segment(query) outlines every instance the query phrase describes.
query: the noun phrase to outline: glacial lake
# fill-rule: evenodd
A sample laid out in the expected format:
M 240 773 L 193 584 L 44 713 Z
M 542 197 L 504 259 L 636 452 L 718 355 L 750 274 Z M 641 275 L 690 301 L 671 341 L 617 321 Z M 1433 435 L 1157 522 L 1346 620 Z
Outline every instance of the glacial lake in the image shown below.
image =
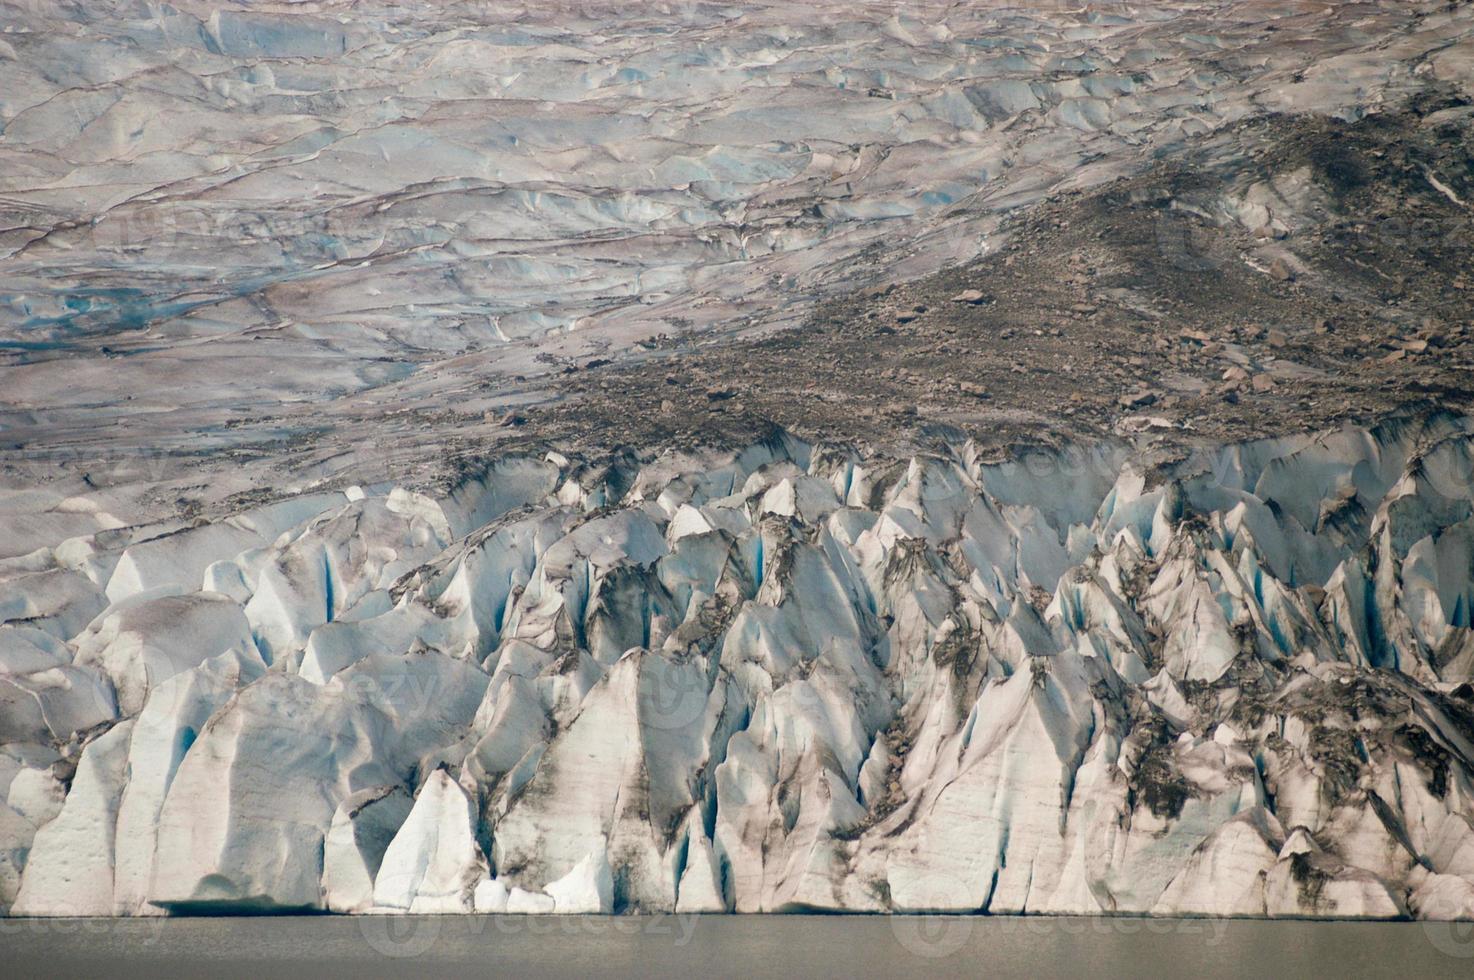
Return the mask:
M 1040 917 L 700 916 L 659 915 L 639 917 L 468 916 L 442 917 L 297 917 L 28 920 L 0 918 L 0 974 L 9 977 L 105 977 L 121 980 L 183 976 L 362 980 L 377 975 L 550 977 L 564 976 L 701 978 L 783 976 L 803 979 L 868 976 L 1087 976 L 1094 980 L 1115 977 L 1474 977 L 1474 924 Z

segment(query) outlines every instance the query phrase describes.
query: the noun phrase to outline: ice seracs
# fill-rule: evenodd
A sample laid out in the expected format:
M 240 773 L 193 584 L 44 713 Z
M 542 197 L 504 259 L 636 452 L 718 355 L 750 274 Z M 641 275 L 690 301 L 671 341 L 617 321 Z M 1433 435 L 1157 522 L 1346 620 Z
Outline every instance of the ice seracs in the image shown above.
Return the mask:
M 373 902 L 375 907 L 396 909 L 418 913 L 446 913 L 474 911 L 476 890 L 487 874 L 487 864 L 476 838 L 476 815 L 471 800 L 443 769 L 437 769 L 424 784 L 411 810 L 384 852 L 374 879 Z
M 546 885 L 543 891 L 553 899 L 555 912 L 561 914 L 586 914 L 607 913 L 613 911 L 613 880 L 606 854 L 602 847 L 592 851 L 576 864 L 561 878 Z
M 322 882 L 324 907 L 332 912 L 353 913 L 370 911 L 375 905 L 374 889 L 377 877 L 387 850 L 410 814 L 414 802 L 402 786 L 392 784 L 362 790 L 353 794 L 339 804 L 324 841 L 323 872 Z M 409 884 L 406 880 L 404 891 L 408 891 Z
M 87 745 L 81 755 L 61 812 L 38 829 L 27 860 L 33 871 L 25 876 L 10 911 L 16 915 L 107 916 L 113 913 L 115 846 L 117 813 L 127 776 L 127 757 L 134 721 L 123 721 Z
M 162 910 L 148 900 L 159 843 L 159 818 L 182 761 L 211 717 L 239 691 L 266 673 L 258 654 L 225 653 L 155 685 L 135 721 L 129 742 L 127 768 L 129 778 L 121 793 L 114 849 L 114 914 L 127 915 L 153 914 Z
M 162 539 L 110 529 L 76 552 L 137 579 L 115 599 L 60 587 L 42 619 L 0 623 L 0 901 L 32 914 L 280 911 L 585 913 L 839 910 L 1360 917 L 1464 917 L 1474 882 L 1474 690 L 1469 687 L 1472 485 L 1447 478 L 1474 446 L 1467 420 L 1434 414 L 1372 428 L 1264 441 L 1169 465 L 1123 453 L 984 463 L 966 442 L 900 460 L 777 438 L 728 456 L 503 461 L 441 497 L 387 486 L 261 508 L 234 519 L 243 550 L 170 571 Z M 28 557 L 11 571 L 44 585 L 57 553 Z
M 151 688 L 182 671 L 229 651 L 247 659 L 260 657 L 245 615 L 239 604 L 225 595 L 199 590 L 186 595 L 166 596 L 150 599 L 135 597 L 114 604 L 110 612 L 93 623 L 76 642 L 76 663 L 97 666 L 112 680 L 122 714 L 132 716 L 141 711 Z
M 1261 806 L 1241 812 L 1215 830 L 1198 845 L 1158 899 L 1152 910 L 1155 914 L 1221 916 L 1261 916 L 1267 914 L 1266 881 L 1269 870 L 1274 867 L 1283 844 L 1283 831 L 1274 816 Z
M 270 672 L 235 695 L 201 729 L 178 767 L 158 818 L 158 844 L 147 899 L 165 908 L 316 908 L 321 902 L 323 843 L 339 802 L 361 787 L 395 782 L 397 776 L 382 760 L 381 719 L 357 699 L 320 697 L 320 688 L 293 676 Z

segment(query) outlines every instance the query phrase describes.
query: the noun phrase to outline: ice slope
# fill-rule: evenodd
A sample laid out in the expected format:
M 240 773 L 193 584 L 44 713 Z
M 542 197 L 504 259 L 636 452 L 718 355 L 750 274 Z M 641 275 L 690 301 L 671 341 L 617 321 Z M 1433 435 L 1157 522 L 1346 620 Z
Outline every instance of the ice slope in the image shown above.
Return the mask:
M 1232 141 L 1232 124 L 1268 113 L 1320 113 L 1348 118 L 1396 106 L 1431 86 L 1474 86 L 1470 7 L 1440 2 L 1324 3 L 1317 0 L 1118 3 L 760 2 L 684 0 L 650 3 L 248 2 L 121 0 L 60 4 L 0 2 L 0 431 L 46 483 L 62 463 L 145 458 L 140 483 L 203 466 L 202 491 L 300 482 L 313 467 L 371 484 L 390 461 L 421 464 L 466 430 L 486 439 L 511 401 L 541 396 L 546 376 L 576 359 L 620 357 L 659 336 L 795 324 L 813 300 L 862 284 L 912 278 L 989 250 L 1001 214 L 1066 189 L 1096 186 L 1169 156 L 1205 134 Z M 138 521 L 149 500 L 117 500 L 96 512 L 25 501 L 6 507 L 27 515 L 0 546 L 28 553 L 59 523 L 76 535 Z M 1231 203 L 1253 227 L 1296 219 L 1271 189 Z M 119 591 L 160 584 L 145 562 Z M 214 528 L 210 546 L 237 550 L 238 531 Z
M 204 567 L 145 527 L 100 531 L 87 542 L 95 578 L 57 576 L 77 542 L 42 550 L 5 570 L 4 585 L 49 611 L 39 620 L 14 607 L 0 629 L 0 901 L 15 914 L 145 914 L 244 910 L 601 912 L 834 910 L 1469 918 L 1474 903 L 1474 423 L 1437 414 L 1224 448 L 1161 465 L 1118 445 L 984 462 L 969 442 L 898 460 L 778 436 L 736 454 L 501 461 L 440 499 L 392 487 L 361 489 L 188 530 L 270 528 Z

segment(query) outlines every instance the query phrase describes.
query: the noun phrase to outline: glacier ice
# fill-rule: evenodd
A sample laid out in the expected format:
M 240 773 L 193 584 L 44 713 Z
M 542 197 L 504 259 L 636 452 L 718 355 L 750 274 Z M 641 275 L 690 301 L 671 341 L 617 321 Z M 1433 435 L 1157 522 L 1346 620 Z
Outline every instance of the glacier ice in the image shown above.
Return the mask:
M 375 883 L 387 850 L 411 813 L 413 802 L 402 785 L 392 784 L 358 791 L 339 804 L 324 842 L 322 886 L 325 906 L 329 911 L 345 913 L 366 912 L 373 908 Z M 408 891 L 412 883 L 406 882 L 403 890 Z
M 1344 119 L 1471 87 L 1474 5 L 1136 5 L 1127 17 L 1095 4 L 428 4 L 5 3 L 0 45 L 0 313 L 6 394 L 0 412 L 0 911 L 22 914 L 845 911 L 1474 918 L 1474 488 L 1474 423 L 1434 412 L 1198 451 L 1171 463 L 1136 445 L 1071 446 L 1000 459 L 948 431 L 907 452 L 814 444 L 782 432 L 739 450 L 497 451 L 505 410 L 547 397 L 555 372 L 674 342 L 781 327 L 854 287 L 904 281 L 993 249 L 1006 214 L 1149 169 L 1192 145 L 1247 150 L 1235 127 L 1277 112 Z M 1281 174 L 1214 199 L 1224 221 L 1280 236 L 1328 202 L 1309 182 Z
M 9 580 L 49 609 L 46 627 L 19 613 L 0 628 L 5 705 L 0 760 L 0 899 L 13 913 L 147 914 L 243 910 L 596 912 L 821 910 L 1450 918 L 1469 916 L 1474 888 L 1474 692 L 1471 685 L 1474 486 L 1452 478 L 1474 458 L 1474 424 L 1438 414 L 1255 442 L 1166 463 L 1122 447 L 1057 459 L 1072 475 L 983 458 L 965 441 L 898 459 L 780 437 L 741 452 L 504 461 L 439 496 L 388 485 L 276 509 L 284 526 L 237 540 L 240 551 L 170 569 L 157 549 L 146 564 L 127 528 L 98 532 L 85 553 L 122 580 L 76 591 L 39 560 Z
M 127 776 L 126 768 L 134 720 L 123 721 L 89 743 L 81 755 L 62 810 L 35 833 L 27 863 L 36 870 L 24 878 L 11 910 L 16 915 L 80 915 L 103 916 L 112 914 L 114 886 L 113 871 L 117 813 Z
M 77 452 L 196 447 L 228 453 L 211 471 L 226 485 L 246 471 L 295 483 L 302 473 L 259 446 L 338 434 L 307 453 L 309 470 L 367 458 L 386 469 L 428 437 L 444 447 L 477 421 L 446 422 L 445 405 L 466 405 L 470 418 L 505 410 L 507 387 L 537 393 L 562 366 L 675 334 L 793 323 L 820 299 L 876 281 L 902 281 L 994 249 L 1003 214 L 1061 192 L 1097 187 L 1265 112 L 1356 118 L 1434 87 L 1470 84 L 1469 7 L 1428 2 L 1368 5 L 1100 4 L 569 3 L 145 3 L 99 0 L 80 6 L 7 2 L 0 60 L 0 308 L 10 363 L 0 423 L 47 461 Z M 165 585 L 193 590 L 214 560 L 274 542 L 277 527 L 166 526 L 119 558 L 107 599 Z M 4 557 L 134 523 L 135 501 L 32 497 Z M 1296 188 L 1264 185 L 1220 206 L 1245 227 L 1284 226 Z M 389 406 L 436 414 L 436 430 L 381 423 Z M 164 452 L 140 463 L 145 486 L 174 471 Z M 805 503 L 798 483 L 775 492 L 774 507 Z
M 475 891 L 486 876 L 486 861 L 476 840 L 476 814 L 467 793 L 441 769 L 437 769 L 421 788 L 412 808 L 383 854 L 381 863 L 373 877 L 373 906 L 419 913 L 448 913 L 473 911 Z

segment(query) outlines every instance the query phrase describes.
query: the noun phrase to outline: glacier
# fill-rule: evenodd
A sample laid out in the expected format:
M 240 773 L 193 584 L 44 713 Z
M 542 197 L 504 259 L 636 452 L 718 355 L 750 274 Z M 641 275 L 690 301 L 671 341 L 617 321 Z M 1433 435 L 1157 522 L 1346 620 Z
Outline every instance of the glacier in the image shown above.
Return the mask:
M 85 4 L 4 0 L 0 23 L 0 434 L 20 451 L 0 466 L 25 491 L 6 506 L 28 519 L 10 530 L 22 552 L 96 530 L 162 518 L 176 495 L 214 501 L 263 486 L 305 487 L 329 476 L 351 483 L 412 482 L 427 460 L 502 438 L 501 417 L 545 395 L 560 371 L 583 362 L 643 355 L 652 344 L 797 326 L 822 298 L 998 252 L 1007 213 L 1153 166 L 1249 120 L 1312 113 L 1349 121 L 1396 108 L 1433 86 L 1474 86 L 1470 7 L 1443 3 L 996 2 L 736 3 L 712 0 L 475 3 L 96 0 Z M 1298 220 L 1276 184 L 1229 203 L 1250 227 Z M 136 484 L 98 496 L 56 476 L 101 461 Z
M 1468 918 L 1474 911 L 1474 421 L 1438 413 L 1250 443 L 1163 461 L 1125 444 L 1069 447 L 1014 460 L 985 457 L 966 439 L 902 457 L 807 443 L 781 431 L 738 452 L 503 459 L 442 497 L 398 487 L 352 488 L 293 509 L 270 504 L 192 529 L 134 527 L 6 563 L 3 582 L 46 612 L 0 625 L 5 700 L 0 897 L 13 915 L 282 911 L 409 912 L 847 911 Z
M 1474 420 L 1469 417 L 1468 282 L 1401 265 L 1388 254 L 1432 251 L 1362 227 L 1410 213 L 1447 233 L 1452 268 L 1470 199 L 1474 5 L 1439 2 L 765 2 L 537 3 L 0 0 L 0 915 L 46 917 L 324 912 L 355 915 L 837 912 L 1474 919 Z M 1154 207 L 1143 265 L 1112 241 L 1070 256 L 1070 296 L 1041 302 L 1028 334 L 1075 342 L 1068 371 L 1114 373 L 1090 440 L 1063 425 L 1069 393 L 1011 401 L 958 331 L 1011 359 L 982 277 L 933 294 L 908 288 L 941 271 L 1044 262 L 1018 229 L 1066 229 L 1069 201 L 1124 185 L 1114 209 Z M 865 404 L 862 378 L 767 377 L 773 395 L 817 403 L 830 431 L 764 418 L 755 437 L 619 440 L 610 415 L 744 414 L 746 344 L 789 331 L 804 358 L 803 330 L 849 295 L 876 301 L 830 333 L 876 352 L 909 336 L 935 360 L 899 371 L 914 385 L 904 401 Z M 1211 244 L 1281 292 L 1203 332 L 1145 275 L 1164 263 L 1197 277 L 1180 289 L 1236 288 L 1195 250 Z M 1376 411 L 1313 407 L 1348 369 L 1386 392 Z M 1243 395 L 1241 438 L 1209 438 L 1191 424 Z M 1115 352 L 1100 323 L 1124 309 L 1143 349 Z M 941 387 L 995 407 L 982 423 L 933 397 Z M 1351 199 L 1380 173 L 1397 201 Z M 895 429 L 886 440 L 858 435 L 858 415 Z M 540 409 L 584 405 L 560 431 Z

